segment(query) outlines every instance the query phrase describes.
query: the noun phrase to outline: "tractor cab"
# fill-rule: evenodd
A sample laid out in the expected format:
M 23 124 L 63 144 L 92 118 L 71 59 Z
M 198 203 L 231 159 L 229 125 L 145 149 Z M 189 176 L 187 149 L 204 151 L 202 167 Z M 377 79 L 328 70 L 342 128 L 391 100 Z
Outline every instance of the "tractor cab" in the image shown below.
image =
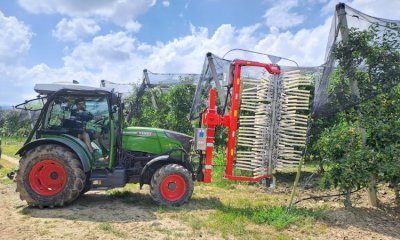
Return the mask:
M 119 124 L 118 117 L 118 111 L 121 106 L 117 95 L 113 92 L 104 89 L 77 85 L 77 84 L 68 85 L 62 84 L 36 84 L 35 91 L 39 93 L 41 97 L 26 102 L 16 107 L 28 110 L 42 110 L 37 122 L 27 141 L 27 143 L 35 139 L 51 138 L 68 139 L 72 139 L 78 143 L 80 147 L 84 149 L 90 162 L 97 166 L 102 165 L 106 165 L 111 168 L 115 159 L 115 151 L 111 151 L 115 144 L 115 140 L 113 134 L 116 130 L 116 124 Z
M 40 112 L 29 136 L 24 145 L 17 153 L 21 156 L 20 165 L 16 173 L 17 190 L 23 199 L 33 206 L 61 206 L 74 200 L 80 195 L 92 189 L 107 189 L 125 186 L 126 183 L 139 183 L 141 188 L 144 184 L 150 184 L 151 195 L 158 204 L 165 205 L 180 205 L 189 200 L 193 191 L 193 181 L 196 177 L 188 156 L 191 146 L 191 137 L 181 133 L 157 128 L 135 127 L 123 127 L 123 106 L 120 96 L 112 90 L 73 84 L 37 84 L 34 89 L 39 94 L 38 98 L 24 102 L 15 108 Z

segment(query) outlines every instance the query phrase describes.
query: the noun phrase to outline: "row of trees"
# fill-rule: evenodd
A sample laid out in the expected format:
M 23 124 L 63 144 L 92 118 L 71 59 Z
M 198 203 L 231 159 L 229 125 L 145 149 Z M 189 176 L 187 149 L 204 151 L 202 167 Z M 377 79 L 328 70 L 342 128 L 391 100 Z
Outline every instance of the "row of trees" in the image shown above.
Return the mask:
M 332 114 L 316 121 L 313 143 L 311 149 L 313 156 L 320 160 L 324 171 L 321 183 L 323 187 L 335 187 L 346 194 L 345 206 L 351 206 L 350 193 L 353 189 L 369 188 L 371 204 L 376 205 L 376 183 L 387 183 L 395 188 L 396 198 L 399 202 L 400 178 L 400 63 L 400 30 L 389 26 L 382 30 L 375 25 L 364 31 L 350 30 L 348 38 L 337 45 L 334 52 L 335 57 L 338 61 L 338 67 L 331 76 L 331 83 L 329 87 L 329 93 L 331 97 L 330 108 L 333 112 L 340 110 L 339 114 Z
M 31 117 L 30 117 L 28 112 L 19 110 L 11 109 L 6 109 L 4 110 L 0 109 L 0 134 L 6 137 L 21 137 L 26 136 L 28 135 L 31 128 Z

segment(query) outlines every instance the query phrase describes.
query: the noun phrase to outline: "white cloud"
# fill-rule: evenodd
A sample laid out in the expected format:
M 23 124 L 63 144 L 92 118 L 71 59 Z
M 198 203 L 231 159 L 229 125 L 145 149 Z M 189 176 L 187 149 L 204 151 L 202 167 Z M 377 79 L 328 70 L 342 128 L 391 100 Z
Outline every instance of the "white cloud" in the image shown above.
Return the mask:
M 68 56 L 64 57 L 65 66 L 73 70 L 80 70 L 84 69 L 97 71 L 101 71 L 104 65 L 113 64 L 117 65 L 123 62 L 129 61 L 131 55 L 135 49 L 135 39 L 124 32 L 118 32 L 116 33 L 95 37 L 91 42 L 78 44 Z
M 298 0 L 288 0 L 283 2 L 281 1 L 277 2 L 275 6 L 267 10 L 264 16 L 266 25 L 270 27 L 273 27 L 281 29 L 285 29 L 299 25 L 304 22 L 306 16 L 304 16 L 292 11 L 293 9 L 299 5 Z
M 374 0 L 331 0 L 322 8 L 321 13 L 323 15 L 330 15 L 334 14 L 335 10 L 335 6 L 340 2 L 344 3 L 355 9 L 371 16 L 380 18 L 396 20 L 400 19 L 400 11 L 397 10 L 400 8 L 400 1 L 386 0 L 382 0 L 378 1 Z
M 348 3 L 350 6 L 360 11 L 375 17 L 390 19 L 396 20 L 400 19 L 400 1 L 386 0 L 374 1 L 376 0 L 355 0 L 353 1 Z
M 283 32 L 276 32 L 267 35 L 262 39 L 258 43 L 254 48 L 259 51 L 274 55 L 281 56 L 294 60 L 301 66 L 317 66 L 323 63 L 324 59 L 325 50 L 330 29 L 331 17 L 324 21 L 324 24 L 312 29 L 302 29 L 295 33 L 289 31 Z
M 142 25 L 139 22 L 135 21 L 128 21 L 125 25 L 125 29 L 130 32 L 138 32 L 140 29 Z
M 162 5 L 166 7 L 169 7 L 170 6 L 170 2 L 168 1 L 162 1 Z
M 33 0 L 18 0 L 20 6 L 29 12 L 37 14 L 43 13 L 48 14 L 59 14 L 75 18 L 76 17 L 89 18 L 94 17 L 109 20 L 121 27 L 125 27 L 127 26 L 131 29 L 138 29 L 137 25 L 133 28 L 132 25 L 137 17 L 143 14 L 151 7 L 155 5 L 156 0 L 137 0 L 133 1 L 127 0 L 100 0 L 92 1 L 70 0 L 43 0 L 39 1 Z
M 61 41 L 77 41 L 84 37 L 96 34 L 97 32 L 101 30 L 100 26 L 96 24 L 95 20 L 83 18 L 75 18 L 68 20 L 64 18 L 57 24 L 55 31 L 53 29 L 53 36 L 54 36 Z
M 7 17 L 0 11 L 0 62 L 7 64 L 14 64 L 19 62 L 27 53 L 30 47 L 30 40 L 33 34 L 28 26 L 23 23 L 13 16 Z

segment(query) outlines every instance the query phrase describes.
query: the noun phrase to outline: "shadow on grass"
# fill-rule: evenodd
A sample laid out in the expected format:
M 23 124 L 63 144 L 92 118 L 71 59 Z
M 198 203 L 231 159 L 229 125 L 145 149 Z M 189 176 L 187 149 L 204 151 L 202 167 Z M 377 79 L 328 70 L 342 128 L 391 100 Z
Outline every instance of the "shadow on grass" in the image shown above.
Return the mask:
M 291 171 L 284 171 L 286 172 L 280 171 L 276 172 L 274 175 L 281 185 L 282 183 L 285 184 L 292 185 L 295 179 L 297 171 L 295 170 Z M 313 180 L 318 179 L 319 175 L 312 171 L 306 170 L 302 170 L 301 174 L 300 183 L 304 182 L 306 179 L 312 175 L 313 175 Z
M 327 213 L 327 222 L 332 225 L 345 229 L 347 229 L 351 226 L 362 229 L 366 230 L 366 231 L 378 233 L 396 239 L 400 239 L 400 207 L 394 207 L 384 206 L 380 209 L 370 208 L 353 208 L 349 210 L 346 210 L 342 208 L 333 210 Z
M 155 212 L 157 208 L 152 202 L 150 197 L 140 193 L 133 193 L 122 196 L 115 196 L 102 192 L 89 192 L 80 197 L 70 205 L 51 209 L 52 208 L 45 208 L 41 209 L 32 207 L 27 207 L 22 210 L 25 214 L 34 218 L 60 218 L 70 220 L 100 222 L 126 222 L 151 221 L 156 219 Z
M 35 218 L 61 218 L 69 220 L 101 222 L 120 222 L 151 221 L 156 220 L 156 212 L 160 211 L 167 212 L 175 212 L 196 210 L 215 209 L 222 205 L 220 201 L 216 198 L 192 198 L 189 202 L 180 207 L 161 207 L 156 205 L 148 193 L 133 192 L 126 190 L 112 190 L 108 192 L 89 192 L 79 198 L 71 204 L 67 206 L 55 208 L 45 208 L 41 209 L 32 207 L 26 207 L 18 211 L 23 215 L 29 216 Z

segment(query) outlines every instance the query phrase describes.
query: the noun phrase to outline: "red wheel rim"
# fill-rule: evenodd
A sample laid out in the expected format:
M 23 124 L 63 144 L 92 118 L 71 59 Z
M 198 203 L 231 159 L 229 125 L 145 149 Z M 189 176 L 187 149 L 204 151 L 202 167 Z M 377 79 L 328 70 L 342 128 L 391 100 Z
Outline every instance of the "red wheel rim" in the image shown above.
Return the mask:
M 52 196 L 58 194 L 64 187 L 67 181 L 66 171 L 63 166 L 59 162 L 52 160 L 42 160 L 34 165 L 31 170 L 29 175 L 29 179 L 30 185 L 33 191 L 40 195 L 45 196 Z
M 169 201 L 175 201 L 180 199 L 185 194 L 186 190 L 186 183 L 183 177 L 179 175 L 168 175 L 162 182 L 160 186 L 160 191 L 163 198 Z

